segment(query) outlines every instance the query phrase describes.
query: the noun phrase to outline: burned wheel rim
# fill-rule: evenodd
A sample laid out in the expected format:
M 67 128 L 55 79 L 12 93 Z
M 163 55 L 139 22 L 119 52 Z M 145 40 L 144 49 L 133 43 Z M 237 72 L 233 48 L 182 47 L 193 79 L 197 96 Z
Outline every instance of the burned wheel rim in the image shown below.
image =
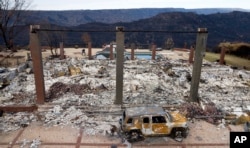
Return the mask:
M 131 131 L 128 136 L 127 140 L 132 143 L 133 142 L 141 141 L 145 139 L 144 138 L 141 134 L 140 132 L 136 131 Z
M 130 139 L 133 141 L 135 141 L 139 139 L 139 133 L 135 131 L 134 131 L 130 133 Z

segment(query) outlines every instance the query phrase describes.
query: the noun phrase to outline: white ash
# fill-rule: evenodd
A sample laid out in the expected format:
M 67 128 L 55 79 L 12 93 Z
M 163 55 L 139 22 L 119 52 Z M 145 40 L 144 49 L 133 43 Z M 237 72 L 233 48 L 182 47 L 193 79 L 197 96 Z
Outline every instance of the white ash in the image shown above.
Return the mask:
M 111 61 L 107 60 L 88 60 L 73 58 L 69 58 L 65 60 L 56 60 L 44 62 L 44 70 L 45 90 L 48 91 L 51 85 L 57 82 L 61 82 L 65 84 L 89 84 L 91 91 L 78 95 L 68 92 L 58 98 L 51 100 L 51 103 L 57 105 L 53 108 L 45 112 L 40 113 L 43 122 L 45 126 L 62 125 L 60 126 L 71 125 L 84 128 L 84 134 L 102 134 L 109 130 L 110 124 L 117 125 L 120 117 L 119 115 L 114 115 L 101 112 L 101 109 L 106 106 L 112 106 L 114 102 L 115 97 L 116 81 L 115 60 Z M 124 104 L 142 105 L 147 104 L 172 105 L 180 105 L 185 102 L 189 97 L 190 87 L 191 83 L 187 76 L 192 75 L 192 66 L 177 60 L 153 61 L 139 60 L 133 61 L 124 61 L 124 81 L 123 100 Z M 245 70 L 234 70 L 227 66 L 223 66 L 212 63 L 205 62 L 202 68 L 201 79 L 199 86 L 199 97 L 204 104 L 212 102 L 220 109 L 225 112 L 242 114 L 244 112 L 250 110 L 250 87 L 246 84 L 250 82 L 250 72 Z M 6 105 L 14 103 L 11 100 L 13 93 L 26 93 L 31 95 L 26 99 L 34 102 L 35 88 L 34 75 L 22 72 L 25 67 L 20 67 L 15 77 L 8 86 L 0 90 L 0 103 Z M 9 114 L 5 113 L 3 117 L 0 117 L 0 131 L 6 132 L 20 128 L 20 119 L 27 119 L 28 123 L 38 120 L 35 113 L 26 113 L 23 115 L 19 113 L 13 114 Z M 55 77 L 55 73 L 59 71 L 67 72 L 70 65 L 80 68 L 82 73 L 78 75 L 71 76 L 67 74 L 65 76 Z M 100 68 L 104 68 L 105 77 L 96 77 Z M 87 112 L 88 107 L 96 111 L 100 110 L 100 113 L 96 113 L 91 114 Z M 171 74 L 164 70 L 169 68 Z M 105 89 L 99 87 L 103 85 Z M 33 119 L 28 118 L 31 116 Z
M 30 148 L 37 148 L 41 145 L 41 141 L 38 139 L 34 139 L 30 141 L 31 140 L 24 139 L 21 141 L 22 143 L 20 147 L 20 148 L 24 148 L 28 146 Z
M 21 127 L 25 125 L 29 125 L 32 121 L 33 122 L 37 121 L 37 117 L 34 113 L 24 112 L 20 112 L 16 113 L 6 113 L 2 116 L 4 117 L 0 117 L 0 131 L 5 132 L 7 132 L 17 130 Z
M 68 108 L 64 110 L 59 107 L 60 106 L 55 106 L 55 107 L 45 114 L 45 119 L 44 124 L 49 126 L 53 126 L 55 125 L 62 126 L 71 125 L 77 127 L 82 127 L 84 132 L 83 133 L 87 135 L 91 135 L 102 134 L 106 131 L 110 130 L 111 124 L 114 125 L 118 126 L 117 124 L 119 120 L 120 117 L 114 117 L 110 115 L 106 115 L 104 116 L 101 114 L 87 115 L 80 109 L 77 109 L 73 106 Z

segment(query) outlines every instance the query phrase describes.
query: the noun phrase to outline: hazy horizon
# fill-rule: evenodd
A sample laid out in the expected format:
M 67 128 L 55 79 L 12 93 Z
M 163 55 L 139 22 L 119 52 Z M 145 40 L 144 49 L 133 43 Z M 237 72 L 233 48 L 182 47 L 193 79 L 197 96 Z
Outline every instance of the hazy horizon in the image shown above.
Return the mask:
M 194 0 L 143 0 L 110 0 L 108 1 L 98 0 L 52 0 L 54 1 L 49 0 L 36 0 L 32 1 L 32 10 L 87 10 L 94 10 L 117 9 L 129 9 L 152 8 L 173 8 L 196 9 L 220 8 L 231 9 L 243 9 L 250 10 L 250 1 L 242 0 L 212 0 L 208 1 Z

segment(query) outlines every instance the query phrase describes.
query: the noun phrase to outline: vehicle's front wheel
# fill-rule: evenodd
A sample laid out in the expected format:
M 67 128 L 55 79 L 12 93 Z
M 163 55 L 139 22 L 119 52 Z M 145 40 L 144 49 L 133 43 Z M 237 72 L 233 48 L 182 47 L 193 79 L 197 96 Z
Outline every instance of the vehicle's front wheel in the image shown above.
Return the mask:
M 173 138 L 180 137 L 186 138 L 189 132 L 189 129 L 188 128 L 184 129 L 186 128 L 175 128 L 174 130 L 173 128 L 171 135 Z
M 187 137 L 189 132 L 189 128 L 185 128 L 187 129 L 183 129 L 182 133 L 182 137 L 186 138 Z
M 128 134 L 127 140 L 132 143 L 132 142 L 136 142 L 139 141 L 144 140 L 144 138 L 140 131 L 134 130 L 132 132 L 131 130 Z

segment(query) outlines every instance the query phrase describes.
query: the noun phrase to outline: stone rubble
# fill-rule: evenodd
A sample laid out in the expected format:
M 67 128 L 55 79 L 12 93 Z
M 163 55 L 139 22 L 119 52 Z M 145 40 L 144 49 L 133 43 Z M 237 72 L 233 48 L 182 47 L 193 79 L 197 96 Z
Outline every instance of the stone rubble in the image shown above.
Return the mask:
M 199 92 L 200 101 L 203 108 L 198 108 L 186 103 L 189 97 L 190 88 L 192 76 L 192 67 L 180 60 L 166 60 L 157 61 L 145 60 L 124 61 L 124 90 L 123 99 L 124 105 L 150 105 L 154 104 L 172 106 L 176 106 L 183 113 L 192 118 L 196 116 L 201 116 L 224 115 L 228 113 L 234 113 L 239 116 L 246 112 L 250 112 L 250 72 L 245 70 L 233 69 L 227 66 L 218 65 L 214 63 L 204 62 L 202 69 Z M 44 62 L 44 77 L 47 103 L 52 104 L 52 108 L 42 112 L 36 113 L 4 113 L 0 120 L 0 132 L 6 132 L 16 130 L 21 127 L 21 123 L 25 125 L 36 121 L 43 122 L 45 126 L 60 126 L 71 125 L 82 128 L 87 135 L 105 134 L 109 133 L 110 125 L 118 125 L 121 113 L 116 107 L 112 108 L 115 97 L 115 79 L 116 75 L 115 66 L 115 61 L 103 60 L 88 60 L 73 58 L 69 58 L 65 60 L 49 60 Z M 1 69 L 1 77 L 11 77 L 9 85 L 5 86 L 0 89 L 0 105 L 27 104 L 34 104 L 35 94 L 34 76 L 32 73 L 32 63 L 26 63 L 16 69 L 6 70 Z M 217 123 L 216 119 L 212 117 L 207 119 L 208 122 Z M 69 70 L 72 66 L 78 70 L 77 74 Z M 195 109 L 192 113 L 189 109 Z M 221 117 L 217 120 L 221 121 Z

